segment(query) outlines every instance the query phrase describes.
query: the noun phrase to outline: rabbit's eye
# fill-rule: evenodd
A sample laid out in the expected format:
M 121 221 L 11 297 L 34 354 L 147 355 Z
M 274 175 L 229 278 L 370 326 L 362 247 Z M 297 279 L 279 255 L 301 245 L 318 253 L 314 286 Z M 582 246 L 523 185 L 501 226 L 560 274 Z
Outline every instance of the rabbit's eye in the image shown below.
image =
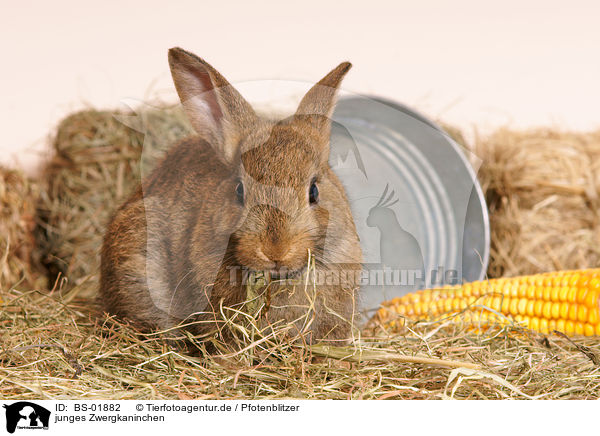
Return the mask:
M 244 187 L 242 182 L 240 180 L 236 186 L 235 190 L 238 202 L 241 204 L 245 203 L 244 202 Z
M 309 200 L 310 204 L 316 204 L 318 201 L 319 197 L 319 193 L 318 188 L 315 181 L 313 181 L 310 186 L 309 191 Z

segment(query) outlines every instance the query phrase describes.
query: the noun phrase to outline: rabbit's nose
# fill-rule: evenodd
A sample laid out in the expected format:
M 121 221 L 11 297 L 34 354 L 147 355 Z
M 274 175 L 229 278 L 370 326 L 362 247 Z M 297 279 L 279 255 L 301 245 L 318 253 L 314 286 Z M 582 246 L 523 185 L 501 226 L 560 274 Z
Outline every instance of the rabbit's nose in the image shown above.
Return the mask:
M 278 269 L 282 267 L 285 261 L 286 255 L 290 252 L 289 247 L 287 248 L 276 245 L 271 245 L 273 246 L 263 247 L 262 251 L 269 260 L 275 264 L 274 268 Z

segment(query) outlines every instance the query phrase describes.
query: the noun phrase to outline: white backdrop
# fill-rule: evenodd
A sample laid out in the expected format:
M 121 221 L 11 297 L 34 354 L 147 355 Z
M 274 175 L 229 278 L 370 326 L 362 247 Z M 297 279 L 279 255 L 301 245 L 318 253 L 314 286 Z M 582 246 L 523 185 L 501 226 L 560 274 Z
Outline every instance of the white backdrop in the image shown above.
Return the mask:
M 350 60 L 355 66 L 343 84 L 349 91 L 387 96 L 467 129 L 474 125 L 484 130 L 503 124 L 519 127 L 545 125 L 576 129 L 588 129 L 600 127 L 600 58 L 598 54 L 600 43 L 600 3 L 593 1 L 538 1 L 510 0 L 492 3 L 475 0 L 383 1 L 373 0 L 327 2 L 323 0 L 306 0 L 299 2 L 266 1 L 232 2 L 178 2 L 161 0 L 84 2 L 71 0 L 1 2 L 0 37 L 2 64 L 0 71 L 1 163 L 18 163 L 33 171 L 46 147 L 47 136 L 58 120 L 70 111 L 90 105 L 106 108 L 118 106 L 121 99 L 160 95 L 167 100 L 175 99 L 166 61 L 167 48 L 179 45 L 207 59 L 232 82 L 262 79 L 317 80 L 341 60 Z

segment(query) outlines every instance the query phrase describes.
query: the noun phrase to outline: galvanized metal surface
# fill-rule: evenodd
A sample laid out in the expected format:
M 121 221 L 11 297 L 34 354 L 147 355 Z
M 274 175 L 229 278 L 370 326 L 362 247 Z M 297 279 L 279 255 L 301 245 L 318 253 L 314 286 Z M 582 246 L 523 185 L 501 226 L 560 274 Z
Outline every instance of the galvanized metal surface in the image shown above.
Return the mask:
M 363 285 L 359 309 L 368 316 L 383 301 L 419 288 L 483 279 L 488 264 L 490 239 L 487 207 L 474 171 L 463 150 L 439 127 L 421 115 L 400 104 L 381 99 L 365 97 L 348 97 L 340 99 L 333 117 L 332 141 L 330 162 L 346 189 L 363 249 L 365 270 L 373 272 Z M 381 270 L 418 269 L 421 256 L 424 280 L 412 283 L 384 280 L 383 284 L 374 279 L 381 278 Z M 385 190 L 385 198 L 394 192 L 387 202 L 381 197 Z

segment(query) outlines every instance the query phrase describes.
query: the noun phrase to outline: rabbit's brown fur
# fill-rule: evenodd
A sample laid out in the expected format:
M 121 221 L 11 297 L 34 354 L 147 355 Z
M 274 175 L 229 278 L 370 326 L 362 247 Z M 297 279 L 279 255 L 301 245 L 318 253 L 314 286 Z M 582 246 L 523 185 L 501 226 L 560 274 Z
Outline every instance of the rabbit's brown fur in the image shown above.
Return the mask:
M 314 254 L 317 271 L 356 270 L 360 268 L 361 250 L 344 189 L 328 164 L 330 122 L 336 90 L 351 64 L 342 63 L 307 93 L 294 116 L 276 122 L 259 117 L 237 91 L 213 67 L 194 55 L 177 48 L 169 51 L 169 60 L 175 84 L 185 109 L 198 135 L 174 145 L 164 160 L 119 209 L 108 226 L 102 250 L 100 298 L 107 311 L 130 320 L 145 330 L 172 328 L 186 318 L 203 322 L 190 327 L 193 333 L 202 333 L 214 328 L 219 306 L 238 307 L 246 298 L 246 287 L 241 283 L 239 267 L 259 271 L 285 269 L 303 277 L 309 251 Z M 356 296 L 355 283 L 343 280 L 340 284 L 317 285 L 316 295 L 307 295 L 304 286 L 273 285 L 267 319 L 269 323 L 281 320 L 290 322 L 301 317 L 312 303 L 314 315 L 308 340 L 349 338 Z M 318 202 L 310 205 L 308 190 L 314 181 L 319 190 Z M 237 191 L 240 180 L 243 186 L 243 205 Z

